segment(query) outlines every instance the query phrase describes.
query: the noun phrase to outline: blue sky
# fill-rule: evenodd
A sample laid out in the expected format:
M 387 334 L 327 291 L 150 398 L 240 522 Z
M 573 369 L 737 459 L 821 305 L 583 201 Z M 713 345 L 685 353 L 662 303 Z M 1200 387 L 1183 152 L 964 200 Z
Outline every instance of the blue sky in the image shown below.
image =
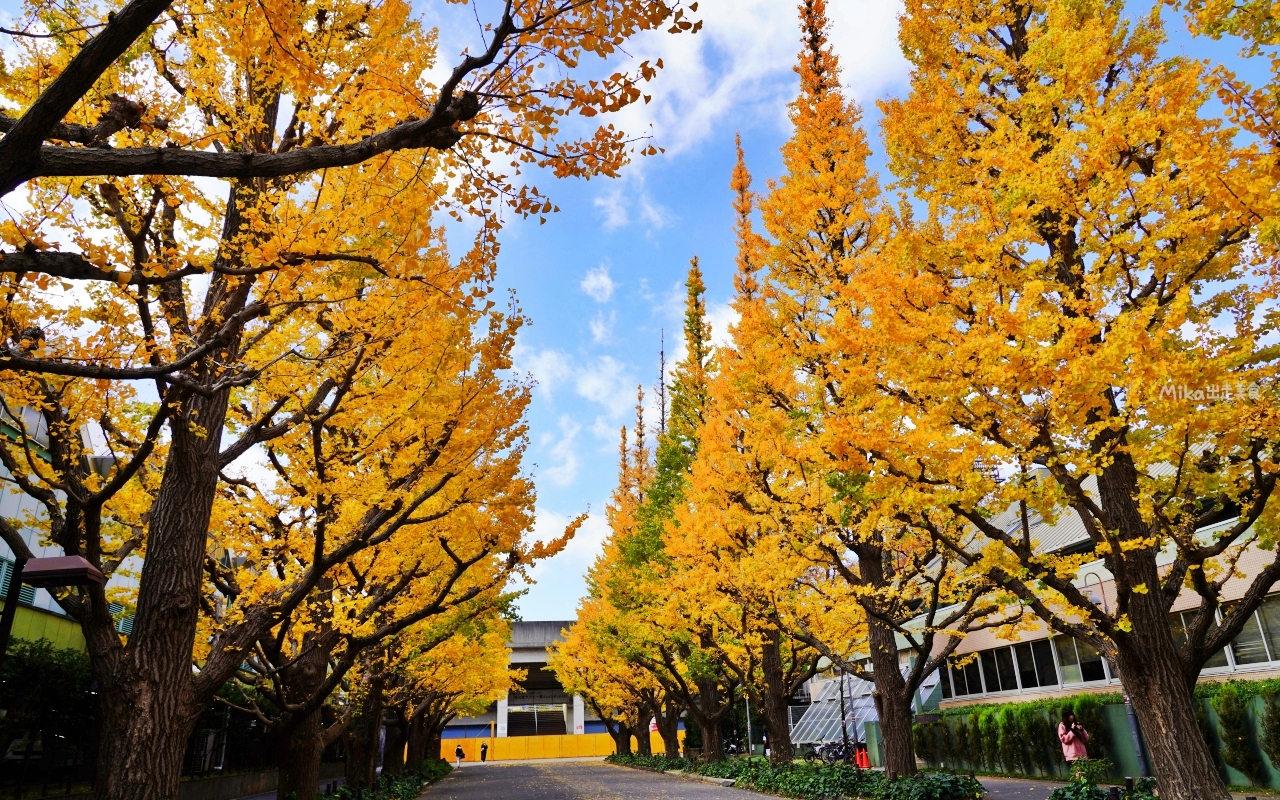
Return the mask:
M 698 256 L 707 279 L 709 312 L 717 336 L 727 335 L 734 250 L 729 184 L 735 132 L 740 132 L 758 187 L 780 171 L 779 148 L 789 134 L 785 108 L 798 86 L 792 67 L 800 40 L 794 5 L 786 0 L 701 0 L 698 15 L 706 24 L 697 36 L 652 35 L 627 45 L 633 59 L 661 57 L 667 67 L 652 86 L 653 103 L 623 113 L 615 122 L 630 134 L 650 131 L 665 154 L 638 160 L 616 180 L 538 181 L 562 210 L 545 223 L 515 221 L 504 230 L 498 284 L 513 288 L 532 323 L 520 336 L 516 365 L 539 381 L 531 409 L 530 469 L 538 485 L 538 539 L 557 534 L 574 515 L 589 509 L 592 516 L 566 551 L 533 570 L 537 582 L 519 604 L 524 619 L 571 619 L 584 588 L 582 577 L 607 533 L 603 510 L 616 479 L 619 427 L 633 420 L 637 383 L 650 395 L 657 380 L 661 331 L 666 330 L 668 361 L 678 358 L 685 275 L 691 257 Z M 896 46 L 896 3 L 868 0 L 833 2 L 833 40 L 846 66 L 845 85 L 874 113 L 873 98 L 905 88 L 907 69 Z M 440 19 L 444 52 L 450 45 L 450 18 Z M 464 27 L 451 41 L 466 41 Z

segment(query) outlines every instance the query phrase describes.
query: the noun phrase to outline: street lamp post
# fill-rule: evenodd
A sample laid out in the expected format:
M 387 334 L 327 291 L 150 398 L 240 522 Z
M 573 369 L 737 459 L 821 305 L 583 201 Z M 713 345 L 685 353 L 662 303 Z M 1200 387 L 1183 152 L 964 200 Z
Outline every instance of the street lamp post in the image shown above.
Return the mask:
M 101 585 L 104 580 L 103 573 L 81 556 L 37 558 L 28 559 L 17 555 L 5 599 L 5 604 L 0 619 L 0 666 L 2 668 L 17 611 L 22 583 L 39 588 L 48 588 L 94 584 Z
M 840 706 L 841 728 L 843 744 L 846 754 L 849 750 L 849 737 L 846 725 L 845 686 L 845 674 L 842 668 L 840 674 Z

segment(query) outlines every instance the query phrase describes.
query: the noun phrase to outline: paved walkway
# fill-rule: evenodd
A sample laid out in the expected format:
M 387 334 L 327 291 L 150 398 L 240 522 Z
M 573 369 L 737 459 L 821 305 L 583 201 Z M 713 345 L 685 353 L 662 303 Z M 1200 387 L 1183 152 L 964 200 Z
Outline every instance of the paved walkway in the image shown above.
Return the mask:
M 526 763 L 502 762 L 482 765 L 466 764 L 426 791 L 423 800 L 660 800 L 679 798 L 683 800 L 748 800 L 769 796 L 635 769 L 613 766 L 596 761 L 576 761 L 558 760 Z
M 991 800 L 1046 800 L 1053 789 L 1064 784 L 1055 782 L 1009 779 L 986 777 L 979 777 L 980 782 L 989 790 Z

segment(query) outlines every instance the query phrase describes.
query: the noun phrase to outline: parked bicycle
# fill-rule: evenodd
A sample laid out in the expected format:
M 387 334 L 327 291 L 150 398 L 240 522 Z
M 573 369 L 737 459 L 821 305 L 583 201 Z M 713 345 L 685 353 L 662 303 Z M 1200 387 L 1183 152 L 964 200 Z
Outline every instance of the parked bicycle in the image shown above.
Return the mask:
M 833 764 L 846 761 L 852 761 L 856 751 L 856 745 L 851 743 L 847 745 L 843 742 L 837 741 L 820 745 L 805 756 L 806 760 L 813 762 L 820 761 L 827 764 Z

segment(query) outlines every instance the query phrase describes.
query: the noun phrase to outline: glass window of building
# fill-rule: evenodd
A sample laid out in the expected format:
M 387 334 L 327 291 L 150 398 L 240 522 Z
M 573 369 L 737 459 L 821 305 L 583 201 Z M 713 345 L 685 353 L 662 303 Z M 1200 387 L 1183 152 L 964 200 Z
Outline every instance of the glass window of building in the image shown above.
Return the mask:
M 1264 663 L 1271 660 L 1267 648 L 1257 614 L 1251 615 L 1231 645 L 1232 653 L 1236 663 L 1242 665 Z
M 1053 640 L 1058 656 L 1058 661 L 1061 667 L 1063 684 L 1073 684 L 1082 682 L 1078 656 L 1076 652 L 1074 640 L 1066 637 L 1058 637 Z
M 1003 691 L 1014 691 L 1018 689 L 1018 681 L 1011 647 L 1002 647 L 994 650 L 996 663 L 1001 685 Z
M 982 673 L 985 680 L 985 688 L 987 693 L 993 693 L 1002 691 L 999 675 L 996 665 L 994 650 L 983 650 L 979 655 L 979 659 L 981 663 Z
M 1100 653 L 1087 643 L 1077 640 L 1075 644 L 1079 657 L 1081 675 L 1085 682 L 1106 680 L 1106 673 L 1103 659 Z
M 968 690 L 969 694 L 979 694 L 983 692 L 980 668 L 977 660 L 973 658 L 964 668 L 964 673 L 967 679 Z
M 1042 639 L 1031 643 L 1031 647 L 1036 665 L 1036 670 L 1040 686 L 1057 686 L 1059 681 L 1051 644 L 1048 639 Z
M 1270 656 L 1272 660 L 1280 660 L 1280 596 L 1270 596 L 1259 607 L 1257 614 L 1260 620 L 1264 638 L 1267 643 Z
M 1058 637 L 1053 640 L 1058 654 L 1058 660 L 1061 667 L 1063 684 L 1068 684 L 1106 680 L 1106 672 L 1102 657 L 1095 649 L 1083 642 L 1067 637 Z
M 1019 674 L 1020 685 L 1024 689 L 1037 687 L 1041 685 L 1036 674 L 1036 665 L 1032 650 L 1031 642 L 1014 645 L 1014 651 L 1016 656 Z

